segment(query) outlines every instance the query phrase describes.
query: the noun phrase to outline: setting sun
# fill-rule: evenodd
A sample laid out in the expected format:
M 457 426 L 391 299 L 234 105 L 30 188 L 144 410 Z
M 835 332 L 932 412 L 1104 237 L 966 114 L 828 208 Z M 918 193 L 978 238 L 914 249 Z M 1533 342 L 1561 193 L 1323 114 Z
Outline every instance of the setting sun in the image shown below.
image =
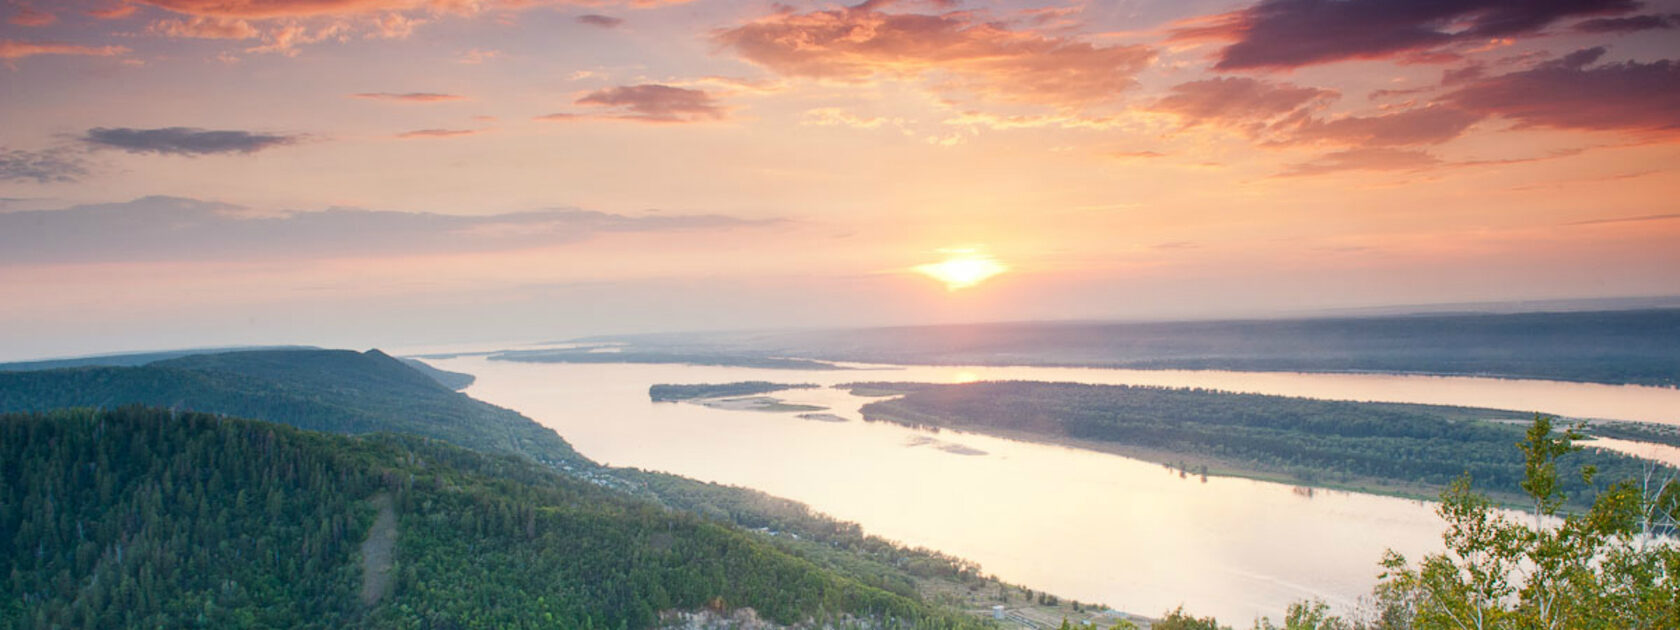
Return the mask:
M 972 287 L 992 277 L 1008 271 L 1008 267 L 988 254 L 981 253 L 973 249 L 949 249 L 940 251 L 947 255 L 944 261 L 915 266 L 912 270 L 944 283 L 949 291 Z

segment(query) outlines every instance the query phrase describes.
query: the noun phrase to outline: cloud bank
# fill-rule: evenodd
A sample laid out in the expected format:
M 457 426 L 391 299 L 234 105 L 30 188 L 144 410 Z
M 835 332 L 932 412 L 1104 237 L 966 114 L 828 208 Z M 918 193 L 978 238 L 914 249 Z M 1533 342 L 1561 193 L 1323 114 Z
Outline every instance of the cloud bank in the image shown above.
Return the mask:
M 259 213 L 236 205 L 182 198 L 153 196 L 120 203 L 81 205 L 57 210 L 0 212 L 0 265 L 107 262 L 256 260 L 440 254 L 531 248 L 583 241 L 606 233 L 639 233 L 720 230 L 764 226 L 775 222 L 708 214 L 630 216 L 572 209 L 556 209 L 478 216 L 338 208 L 307 212 Z
M 856 82 L 878 79 L 928 79 L 939 89 L 954 89 L 1001 100 L 1077 108 L 1108 100 L 1137 85 L 1134 77 L 1155 59 L 1155 51 L 1146 46 L 1096 45 L 1065 37 L 1015 29 L 972 11 L 952 11 L 939 14 L 889 13 L 879 9 L 888 2 L 867 2 L 851 7 L 803 13 L 783 11 L 749 23 L 715 32 L 714 40 L 746 60 L 784 76 Z
M 248 153 L 296 142 L 300 136 L 256 133 L 236 130 L 209 130 L 181 127 L 152 129 L 116 128 L 92 128 L 81 139 L 96 148 L 112 148 L 134 153 L 151 153 L 171 155 L 201 155 L 231 153 Z

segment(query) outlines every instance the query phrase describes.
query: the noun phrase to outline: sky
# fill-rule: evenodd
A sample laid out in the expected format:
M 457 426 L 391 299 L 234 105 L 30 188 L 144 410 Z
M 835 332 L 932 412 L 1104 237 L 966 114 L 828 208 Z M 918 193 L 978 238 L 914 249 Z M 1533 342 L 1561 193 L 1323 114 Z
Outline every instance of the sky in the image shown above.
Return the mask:
M 633 332 L 1053 319 L 1241 317 L 1402 304 L 1678 295 L 1680 282 L 1680 0 L 1231 0 L 759 2 L 616 0 L 3 0 L 0 32 L 0 360 L 206 345 L 292 343 L 362 347 Z

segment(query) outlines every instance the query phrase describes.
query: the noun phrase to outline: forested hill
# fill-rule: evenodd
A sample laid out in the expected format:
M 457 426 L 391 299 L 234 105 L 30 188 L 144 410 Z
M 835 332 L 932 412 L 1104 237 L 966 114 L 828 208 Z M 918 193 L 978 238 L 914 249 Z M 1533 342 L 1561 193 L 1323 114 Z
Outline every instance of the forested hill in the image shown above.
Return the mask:
M 82 367 L 0 373 L 0 411 L 40 411 L 72 407 L 111 407 L 136 404 L 260 419 L 309 429 L 338 433 L 398 432 L 435 438 L 476 450 L 519 454 L 549 464 L 569 467 L 592 466 L 554 432 L 513 411 L 490 405 L 456 392 L 400 360 L 375 350 L 366 351 L 300 349 L 247 351 L 185 356 L 134 367 Z
M 1421 496 L 1431 496 L 1467 471 L 1478 489 L 1503 495 L 1512 494 L 1526 475 L 1523 454 L 1511 446 L 1523 439 L 1526 414 L 1499 410 L 1400 404 L 1333 401 L 1195 389 L 1037 382 L 980 382 L 964 384 L 858 383 L 849 387 L 878 394 L 903 393 L 902 397 L 872 402 L 861 408 L 865 419 L 1049 440 L 1074 439 L 1087 446 L 1120 445 L 1150 450 L 1132 455 L 1169 463 L 1199 459 L 1241 474 L 1262 473 L 1316 485 L 1359 486 L 1370 483 L 1389 483 Z M 1602 479 L 1636 478 L 1642 472 L 1638 459 L 1591 449 L 1564 457 L 1561 487 L 1582 506 L 1590 504 L 1593 493 L 1576 473 L 1582 465 L 1596 466 Z
M 226 347 L 104 354 L 64 358 L 0 363 L 0 371 L 26 371 L 76 367 L 105 366 L 138 366 L 160 361 L 193 355 L 243 351 L 280 350 L 299 350 L 318 349 L 311 346 L 255 346 L 253 347 Z
M 520 458 L 479 454 L 430 440 L 385 434 L 355 438 L 195 413 L 128 407 L 0 416 L 0 628 L 206 627 L 211 628 L 646 628 L 667 611 L 750 607 L 777 624 L 862 618 L 932 627 L 977 626 L 977 621 L 877 589 L 808 562 L 771 544 L 770 538 L 666 508 L 560 474 Z M 394 519 L 395 530 L 372 528 L 382 505 Z

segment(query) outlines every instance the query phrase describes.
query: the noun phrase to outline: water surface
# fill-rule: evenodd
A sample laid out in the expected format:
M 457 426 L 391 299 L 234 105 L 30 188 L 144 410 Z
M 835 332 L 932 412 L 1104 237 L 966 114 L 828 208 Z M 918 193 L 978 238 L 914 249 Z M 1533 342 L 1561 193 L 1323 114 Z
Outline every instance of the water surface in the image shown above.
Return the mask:
M 800 501 L 835 517 L 860 523 L 869 533 L 967 558 L 1009 582 L 1152 616 L 1183 603 L 1189 610 L 1243 628 L 1262 613 L 1278 619 L 1289 602 L 1319 597 L 1344 610 L 1375 583 L 1383 550 L 1392 548 L 1414 558 L 1439 548 L 1440 523 L 1427 502 L 1229 478 L 1186 476 L 1157 464 L 1107 454 L 947 431 L 936 433 L 859 420 L 858 408 L 869 400 L 832 388 L 779 392 L 787 402 L 818 404 L 850 422 L 806 420 L 789 413 L 720 409 L 691 404 L 649 402 L 646 389 L 654 383 L 718 383 L 751 380 L 829 385 L 862 380 L 922 381 L 1029 380 L 1206 387 L 1224 390 L 1341 399 L 1539 409 L 1568 416 L 1667 421 L 1674 418 L 1658 408 L 1680 409 L 1680 390 L 1456 377 L 1003 367 L 913 366 L 840 371 L 812 371 L 669 365 L 517 363 L 464 357 L 432 362 L 439 367 L 478 375 L 470 395 L 517 410 L 558 431 L 586 456 L 612 465 L 637 467 L 752 488 Z M 1619 450 L 1646 445 L 1604 443 Z

